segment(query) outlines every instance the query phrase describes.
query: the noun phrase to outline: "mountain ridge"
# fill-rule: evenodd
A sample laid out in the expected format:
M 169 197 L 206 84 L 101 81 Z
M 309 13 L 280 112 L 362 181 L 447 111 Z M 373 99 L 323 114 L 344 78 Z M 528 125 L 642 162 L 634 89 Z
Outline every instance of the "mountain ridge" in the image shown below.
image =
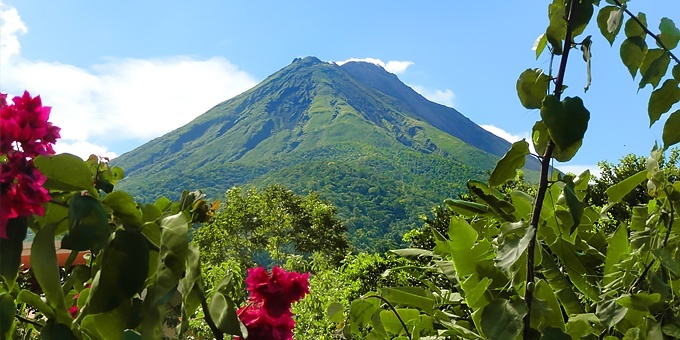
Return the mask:
M 126 169 L 128 176 L 118 185 L 142 200 L 151 200 L 160 195 L 176 196 L 178 188 L 201 189 L 216 199 L 233 185 L 256 185 L 280 184 L 300 192 L 314 190 L 339 208 L 339 215 L 350 224 L 348 230 L 373 238 L 386 237 L 384 247 L 400 243 L 400 233 L 414 227 L 419 215 L 444 199 L 462 193 L 467 179 L 484 179 L 510 144 L 481 128 L 453 109 L 428 101 L 382 68 L 364 63 L 348 63 L 341 66 L 311 57 L 297 59 L 244 93 L 217 105 L 188 124 L 149 142 L 115 159 L 114 163 Z M 462 137 L 480 146 L 479 148 L 444 130 L 472 132 Z M 352 241 L 370 247 L 370 241 L 360 242 Z

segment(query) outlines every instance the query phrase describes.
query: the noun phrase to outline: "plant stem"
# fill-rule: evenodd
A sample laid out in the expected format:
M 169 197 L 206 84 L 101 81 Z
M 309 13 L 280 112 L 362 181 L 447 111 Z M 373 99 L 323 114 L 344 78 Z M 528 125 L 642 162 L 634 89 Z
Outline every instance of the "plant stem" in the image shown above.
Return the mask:
M 618 7 L 623 8 L 624 12 L 632 18 L 646 33 L 654 38 L 659 46 L 667 52 L 674 61 L 678 64 L 680 64 L 680 59 L 673 54 L 664 44 L 661 40 L 658 35 L 655 34 L 648 29 L 645 24 L 640 21 L 635 15 L 622 5 L 618 0 L 613 0 Z
M 532 211 L 531 224 L 536 230 L 527 248 L 527 267 L 525 295 L 524 297 L 527 307 L 527 313 L 524 319 L 524 326 L 523 335 L 524 339 L 531 339 L 531 309 L 533 297 L 533 289 L 528 289 L 528 287 L 533 285 L 535 279 L 534 266 L 534 256 L 537 240 L 538 228 L 540 221 L 540 215 L 549 183 L 548 179 L 550 172 L 550 164 L 555 145 L 553 141 L 549 140 L 541 160 L 541 170 L 538 190 L 535 202 Z M 571 20 L 575 5 L 575 0 L 570 0 L 569 11 L 566 21 L 566 32 L 563 47 L 563 52 L 555 84 L 554 95 L 558 100 L 560 100 L 568 58 L 572 43 L 572 27 Z

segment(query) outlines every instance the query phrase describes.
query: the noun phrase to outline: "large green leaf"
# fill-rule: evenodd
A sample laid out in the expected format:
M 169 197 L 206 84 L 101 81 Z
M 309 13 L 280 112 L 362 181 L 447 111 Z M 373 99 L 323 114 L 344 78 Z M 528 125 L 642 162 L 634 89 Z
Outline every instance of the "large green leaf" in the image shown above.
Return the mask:
M 628 310 L 627 308 L 617 303 L 617 298 L 612 298 L 614 299 L 603 300 L 596 304 L 596 314 L 599 319 L 607 328 L 611 328 L 624 318 Z
M 646 37 L 646 33 L 643 27 L 642 27 L 632 18 L 630 18 L 626 21 L 624 29 L 626 37 L 630 38 L 631 37 L 639 37 L 643 39 Z M 637 19 L 644 24 L 644 27 L 647 27 L 646 16 L 644 12 L 638 12 Z
M 493 301 L 483 308 L 481 319 L 482 331 L 487 338 L 492 339 L 515 339 L 521 332 L 523 328 L 523 319 L 527 312 L 527 307 L 525 301 L 520 299 L 514 300 L 508 300 L 500 298 Z
M 215 292 L 211 297 L 209 304 L 209 312 L 216 325 L 219 330 L 228 334 L 243 336 L 247 336 L 247 330 L 243 324 L 239 321 L 234 303 L 226 296 L 220 292 Z
M 667 149 L 671 146 L 679 142 L 680 142 L 680 110 L 675 110 L 668 118 L 664 126 L 662 137 L 664 145 L 664 149 Z
M 464 216 L 471 216 L 493 214 L 492 209 L 486 205 L 474 202 L 471 202 L 463 200 L 446 199 L 444 202 L 449 209 Z
M 604 269 L 603 286 L 609 285 L 617 276 L 614 275 L 614 271 L 615 265 L 619 263 L 623 257 L 630 256 L 630 247 L 627 229 L 623 226 L 619 226 L 615 233 L 608 239 L 608 244 Z
M 544 100 L 540 111 L 542 119 L 549 132 L 550 136 L 559 152 L 563 152 L 575 146 L 579 146 L 587 129 L 590 113 L 583 105 L 582 100 L 578 97 L 566 97 L 561 103 L 554 95 L 547 95 Z
M 539 313 L 534 309 L 534 305 L 532 302 L 532 318 L 535 314 L 534 313 L 538 314 L 540 321 L 540 328 L 547 327 L 554 327 L 564 331 L 565 325 L 560 306 L 554 291 L 545 280 L 538 280 L 535 285 L 533 297 L 542 300 L 549 309 Z
M 679 81 L 674 79 L 667 79 L 660 88 L 652 92 L 648 104 L 648 113 L 650 120 L 650 128 L 661 116 L 661 115 L 669 111 L 674 104 L 680 101 L 680 88 L 678 87 Z
M 553 55 L 561 55 L 563 51 L 562 42 L 566 36 L 566 9 L 563 2 L 559 1 L 556 1 L 549 5 L 549 25 L 546 30 L 546 37 L 552 48 Z
M 397 335 L 402 334 L 406 334 L 402 324 L 402 320 L 407 326 L 413 323 L 413 320 L 418 320 L 420 316 L 419 311 L 415 309 L 403 308 L 398 308 L 396 309 L 398 316 L 391 310 L 384 310 L 380 312 L 380 320 L 385 330 L 390 334 Z
M 590 21 L 594 12 L 592 0 L 584 0 L 582 1 L 577 1 L 571 2 L 575 6 L 573 10 L 571 10 L 572 14 L 571 20 L 572 30 L 572 37 L 575 37 L 583 33 L 583 32 Z M 569 11 L 567 6 L 567 12 Z
M 182 319 L 178 329 L 178 334 L 183 334 L 188 328 L 190 318 L 201 304 L 202 300 L 205 299 L 203 283 L 201 273 L 201 267 L 199 261 L 199 249 L 194 245 L 190 243 L 188 250 L 186 275 L 181 279 L 180 290 L 183 298 L 182 311 Z
M 44 185 L 47 189 L 62 191 L 75 191 L 86 190 L 93 196 L 98 197 L 98 194 L 93 185 L 93 175 L 86 163 L 79 157 L 71 154 L 65 153 L 48 157 L 42 156 L 36 157 L 34 161 L 35 166 L 48 178 Z
M 539 109 L 543 100 L 547 93 L 550 81 L 550 77 L 544 73 L 541 69 L 526 69 L 520 76 L 516 84 L 516 89 L 521 102 L 524 107 L 528 109 Z
M 655 88 L 657 87 L 661 79 L 665 74 L 670 62 L 670 56 L 662 49 L 649 49 L 646 54 L 640 69 L 642 77 L 639 84 L 639 89 L 644 88 L 647 84 L 651 84 Z
M 574 232 L 580 224 L 584 211 L 585 205 L 577 196 L 575 192 L 575 185 L 572 181 L 568 181 L 563 189 L 563 195 L 571 216 L 573 223 L 570 227 L 569 235 L 573 234 Z
M 52 224 L 48 224 L 38 231 L 32 243 L 30 258 L 34 276 L 41 288 L 49 305 L 56 312 L 56 320 L 61 323 L 70 324 L 72 319 L 67 310 L 61 285 L 61 275 L 57 259 L 54 238 L 54 233 L 57 225 Z
M 137 226 L 141 225 L 143 213 L 139 206 L 129 194 L 121 191 L 116 191 L 109 194 L 103 199 L 102 203 L 112 209 L 114 216 L 120 219 L 125 226 Z
M 456 271 L 460 276 L 465 277 L 476 273 L 476 257 L 473 252 L 473 248 L 477 240 L 478 234 L 463 218 L 452 216 L 449 228 L 449 239 L 455 242 L 449 242 L 452 258 Z
M 122 339 L 124 336 L 124 331 L 129 328 L 128 323 L 130 315 L 134 313 L 131 309 L 134 307 L 130 301 L 126 301 L 113 310 L 105 313 L 90 315 L 85 316 L 81 322 L 80 327 L 81 331 L 89 335 L 94 339 Z
M 7 287 L 13 287 L 15 284 L 17 276 L 21 263 L 21 254 L 23 250 L 23 242 L 27 234 L 28 222 L 26 217 L 22 217 L 18 218 L 8 219 L 6 227 L 7 238 L 0 237 L 0 275 Z
M 659 26 L 660 31 L 659 38 L 667 50 L 671 50 L 675 48 L 680 40 L 680 29 L 678 29 L 672 20 L 666 17 L 661 19 Z
M 498 186 L 502 185 L 506 182 L 515 178 L 518 170 L 524 166 L 526 161 L 526 157 L 529 153 L 529 144 L 524 140 L 513 143 L 510 149 L 501 159 L 496 165 L 488 180 L 490 186 Z
M 69 223 L 69 234 L 64 237 L 61 243 L 61 248 L 82 251 L 90 249 L 97 252 L 105 247 L 109 240 L 111 232 L 108 223 L 108 217 L 99 201 L 91 196 L 84 194 L 77 194 L 72 196 L 70 200 L 68 217 Z
M 4 292 L 0 292 L 0 338 L 5 339 L 10 339 L 9 333 L 13 328 L 13 323 L 16 312 L 16 308 L 13 296 L 11 294 Z
M 652 294 L 644 293 L 640 293 L 636 294 L 625 294 L 617 298 L 617 303 L 627 308 L 644 312 L 649 312 L 649 307 L 654 304 L 660 301 L 661 296 L 657 293 Z
M 48 320 L 46 324 L 41 330 L 40 334 L 42 340 L 76 340 L 78 339 L 73 333 L 68 325 L 70 325 L 70 322 L 64 323 L 58 323 L 52 320 Z
M 370 323 L 373 315 L 378 309 L 379 307 L 375 304 L 371 302 L 364 299 L 356 299 L 350 304 L 349 315 L 350 327 L 353 333 L 355 332 L 358 333 L 360 328 L 362 328 L 369 323 Z
M 17 296 L 17 303 L 25 303 L 44 315 L 49 319 L 55 318 L 55 313 L 53 309 L 37 294 L 27 290 L 21 290 Z
M 620 56 L 623 63 L 628 69 L 633 79 L 642 65 L 648 50 L 647 44 L 643 38 L 635 36 L 634 37 L 630 37 L 624 40 L 620 47 Z
M 526 231 L 522 237 L 515 234 L 505 235 L 502 238 L 498 247 L 497 255 L 495 260 L 496 266 L 504 272 L 509 277 L 513 277 L 515 271 L 513 268 L 516 262 L 522 258 L 526 258 L 523 256 L 530 242 L 533 238 L 536 230 L 533 226 L 529 226 L 527 222 L 522 221 L 515 223 L 522 226 L 522 229 Z
M 599 301 L 600 299 L 598 290 L 596 288 L 595 279 L 597 276 L 594 268 L 589 267 L 577 253 L 575 246 L 571 244 L 562 238 L 558 238 L 556 242 L 549 247 L 562 263 L 569 264 L 565 266 L 567 275 L 575 287 L 588 298 L 593 301 Z
M 672 273 L 676 277 L 680 276 L 680 262 L 665 248 L 658 248 L 653 251 L 653 253 L 657 259 L 661 262 L 662 265 Z
M 433 295 L 428 291 L 419 287 L 394 287 L 392 288 L 383 288 L 379 289 L 380 295 L 394 305 L 398 305 L 416 307 L 430 315 L 434 313 L 435 300 Z
M 104 251 L 102 256 L 101 269 L 93 282 L 88 301 L 87 312 L 94 314 L 112 311 L 124 302 L 130 300 L 133 296 L 141 291 L 147 278 L 149 262 L 149 248 L 143 235 L 135 230 L 122 229 L 117 231 L 115 237 Z
M 629 193 L 643 181 L 647 178 L 647 170 L 643 170 L 639 172 L 608 188 L 605 192 L 608 198 L 608 202 L 613 203 L 619 202 L 625 196 Z

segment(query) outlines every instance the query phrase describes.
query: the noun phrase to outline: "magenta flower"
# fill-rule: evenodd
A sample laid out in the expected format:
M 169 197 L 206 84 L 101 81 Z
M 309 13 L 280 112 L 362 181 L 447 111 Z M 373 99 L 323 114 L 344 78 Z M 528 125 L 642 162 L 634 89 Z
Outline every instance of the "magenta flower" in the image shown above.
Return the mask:
M 248 269 L 248 276 L 246 280 L 247 288 L 250 293 L 250 300 L 248 304 L 237 311 L 240 319 L 248 329 L 248 339 L 257 339 L 287 340 L 292 339 L 292 333 L 295 323 L 290 308 L 293 303 L 303 298 L 309 291 L 308 273 L 302 274 L 294 272 L 288 272 L 276 266 L 272 269 L 271 275 L 262 267 Z
M 32 98 L 28 92 L 24 92 L 23 96 L 13 98 L 13 104 L 8 105 L 6 99 L 8 95 L 0 93 L 0 155 L 5 157 L 0 163 L 0 237 L 7 238 L 7 224 L 9 219 L 28 216 L 34 214 L 40 215 L 44 214 L 43 204 L 50 200 L 49 193 L 43 186 L 47 178 L 34 167 L 33 158 L 39 155 L 55 154 L 52 145 L 59 136 L 59 128 L 47 121 L 50 113 L 50 107 L 43 107 L 39 96 Z

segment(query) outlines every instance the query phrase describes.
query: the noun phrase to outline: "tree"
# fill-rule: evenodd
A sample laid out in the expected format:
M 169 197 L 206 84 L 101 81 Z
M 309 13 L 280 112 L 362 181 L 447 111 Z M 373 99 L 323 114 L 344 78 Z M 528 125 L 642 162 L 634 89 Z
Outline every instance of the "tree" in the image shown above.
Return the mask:
M 244 192 L 242 188 L 235 187 L 227 191 L 225 208 L 214 216 L 213 220 L 195 231 L 192 241 L 200 248 L 203 263 L 217 265 L 228 259 L 235 259 L 241 263 L 242 268 L 252 267 L 255 263 L 266 266 L 276 262 L 282 265 L 291 255 L 301 255 L 306 257 L 314 253 L 320 253 L 337 265 L 351 249 L 345 233 L 346 227 L 335 217 L 336 207 L 322 200 L 314 193 L 305 196 L 301 196 L 276 184 L 261 190 L 251 189 Z

